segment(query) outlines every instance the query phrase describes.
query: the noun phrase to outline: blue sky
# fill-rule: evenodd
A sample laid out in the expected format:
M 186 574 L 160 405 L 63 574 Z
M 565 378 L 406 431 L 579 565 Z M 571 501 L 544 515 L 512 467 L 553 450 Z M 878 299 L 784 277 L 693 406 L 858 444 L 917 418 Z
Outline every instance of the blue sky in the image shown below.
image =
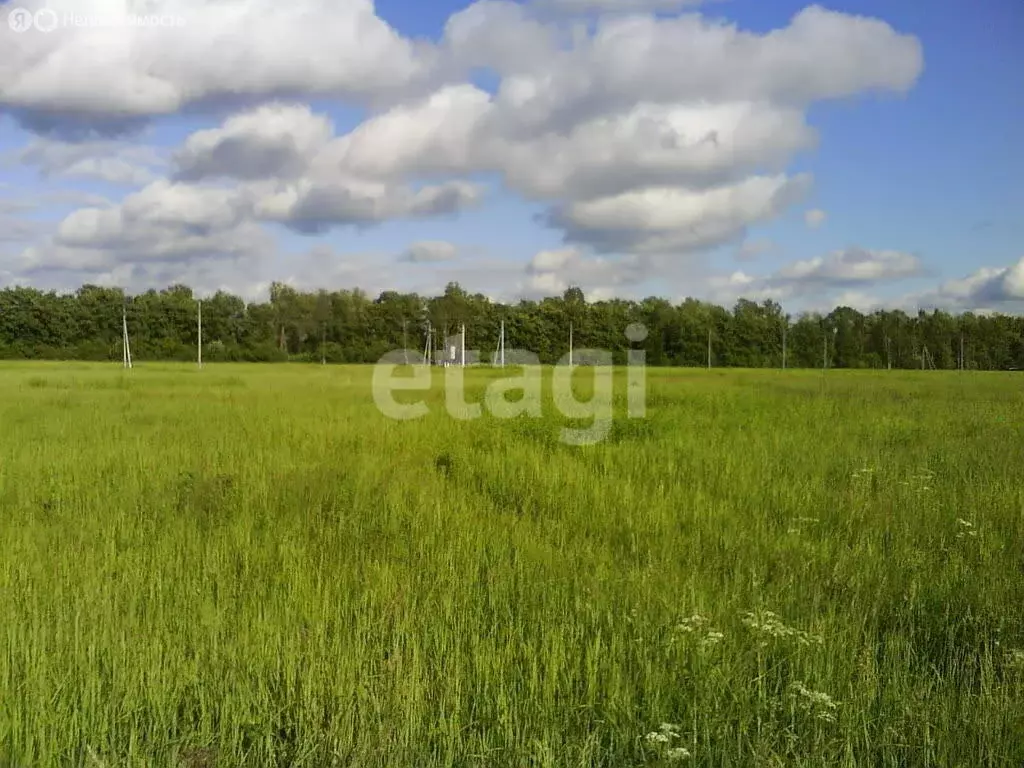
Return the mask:
M 834 1 L 824 7 L 843 16 L 821 17 L 787 42 L 789 54 L 826 73 L 819 82 L 758 86 L 709 79 L 706 96 L 689 52 L 716 39 L 709 29 L 679 39 L 678 51 L 647 64 L 663 86 L 637 80 L 637 104 L 616 101 L 598 86 L 578 102 L 590 112 L 569 126 L 548 122 L 527 137 L 510 129 L 516 111 L 497 109 L 468 136 L 495 142 L 487 155 L 466 160 L 459 146 L 434 149 L 462 123 L 453 105 L 418 158 L 372 179 L 392 147 L 409 146 L 395 127 L 387 134 L 376 117 L 420 103 L 446 84 L 473 83 L 487 91 L 518 76 L 544 83 L 545 65 L 526 37 L 581 22 L 624 18 L 522 6 L 531 27 L 518 27 L 485 2 L 464 52 L 442 40 L 447 21 L 467 8 L 465 3 L 350 0 L 330 6 L 319 0 L 297 0 L 293 7 L 335 16 L 322 33 L 283 19 L 280 36 L 300 35 L 301 45 L 274 48 L 273 34 L 258 25 L 266 3 L 245 0 L 255 33 L 209 47 L 195 31 L 212 19 L 205 0 L 154 3 L 181 15 L 189 24 L 125 46 L 132 30 L 1 31 L 0 91 L 0 244 L 0 281 L 68 290 L 83 282 L 113 283 L 136 291 L 180 278 L 204 292 L 226 287 L 255 297 L 275 278 L 305 287 L 438 290 L 451 278 L 500 299 L 556 293 L 569 284 L 581 284 L 589 296 L 696 296 L 729 304 L 740 296 L 777 299 L 797 310 L 839 303 L 1014 310 L 1024 298 L 1024 191 L 1024 155 L 1018 144 L 1024 132 L 1024 6 L 1014 0 L 978 2 Z M 817 142 L 781 151 L 788 180 L 806 173 L 814 180 L 799 196 L 768 211 L 761 197 L 718 212 L 690 166 L 654 185 L 640 179 L 656 171 L 630 168 L 629 151 L 620 149 L 616 167 L 593 171 L 617 186 L 607 197 L 577 186 L 543 187 L 546 165 L 558 166 L 569 144 L 552 144 L 554 134 L 639 109 L 647 102 L 684 109 L 748 100 L 787 110 L 791 91 L 806 87 L 821 93 L 798 104 Z M 255 136 L 268 121 L 253 118 L 244 137 L 223 132 L 225 119 L 283 101 L 269 81 L 288 76 L 289 58 L 309 56 L 310 93 L 292 85 L 283 103 L 309 108 L 309 116 L 291 114 L 297 133 L 328 117 L 336 140 L 357 129 L 385 139 L 314 157 L 341 158 L 343 183 L 333 176 L 339 166 L 317 158 L 297 177 L 247 179 L 244 171 L 206 175 L 167 191 L 183 147 L 197 148 L 196 131 L 221 130 L 212 140 L 248 144 L 246 159 L 289 136 Z M 149 77 L 122 98 L 117 84 L 125 69 L 161 73 L 180 96 L 206 87 L 201 56 L 183 64 L 176 52 L 193 44 L 213 57 L 247 54 L 269 62 L 247 82 L 222 75 L 199 102 L 152 109 L 138 89 L 166 90 Z M 723 0 L 681 10 L 727 21 L 763 41 L 790 26 L 807 4 L 780 0 Z M 385 38 L 346 38 L 348 22 L 365 31 L 369 19 L 407 45 L 421 39 L 454 65 L 439 79 L 414 83 L 389 69 L 408 50 Z M 71 141 L 65 127 L 129 112 L 139 114 L 144 129 Z M 648 220 L 671 220 L 673 205 L 706 239 L 665 229 L 662 248 L 647 237 Z M 827 79 L 845 67 L 872 69 L 850 96 L 833 97 Z M 261 199 L 292 184 L 287 210 L 258 214 L 237 201 Z M 447 196 L 434 215 L 413 214 L 409 194 L 427 187 Z M 657 186 L 692 195 L 655 212 L 640 193 Z M 596 54 L 569 66 L 563 84 L 602 77 Z M 445 257 L 415 262 L 406 256 L 416 243 L 449 244 Z M 482 75 L 466 62 L 505 45 L 512 51 Z M 87 70 L 76 90 L 46 78 L 67 76 L 67 63 Z M 858 15 L 885 22 L 892 34 L 855 28 Z M 44 115 L 56 131 L 42 134 L 17 119 Z M 325 221 L 314 236 L 295 223 L 312 211 Z M 752 166 L 729 170 L 732 183 L 768 171 Z M 734 80 L 757 80 L 759 73 L 738 63 Z M 313 87 L 319 68 L 333 81 L 326 93 Z M 600 136 L 576 161 L 603 154 Z M 364 194 L 358 210 L 373 212 L 365 222 L 346 208 Z M 924 63 L 914 73 L 910 57 L 916 39 Z M 479 183 L 482 197 L 445 186 Z M 333 57 L 349 58 L 362 75 L 349 74 Z M 91 0 L 73 7 L 108 10 L 114 4 Z M 668 26 L 681 11 L 659 10 L 656 17 Z M 718 151 L 732 152 L 727 122 Z M 402 125 L 413 132 L 426 123 L 421 115 Z M 379 93 L 364 82 L 381 71 Z M 809 209 L 822 212 L 815 227 L 805 219 Z M 39 65 L 40 50 L 62 65 Z M 201 188 L 224 191 L 212 204 Z M 603 221 L 627 221 L 611 234 Z M 675 98 L 674 77 L 689 83 Z M 427 72 L 424 55 L 408 66 Z M 833 36 L 819 52 L 814 36 Z M 34 11 L 47 6 L 34 0 L 20 5 Z M 231 89 L 250 90 L 241 103 Z M 342 53 L 345 38 L 361 42 Z M 891 79 L 883 57 L 893 55 Z

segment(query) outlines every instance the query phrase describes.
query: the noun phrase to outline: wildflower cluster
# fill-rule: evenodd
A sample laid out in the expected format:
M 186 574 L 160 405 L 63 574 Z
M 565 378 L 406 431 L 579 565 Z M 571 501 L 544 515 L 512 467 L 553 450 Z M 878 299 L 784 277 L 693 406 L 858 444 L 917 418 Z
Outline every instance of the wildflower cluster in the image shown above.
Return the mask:
M 652 748 L 663 758 L 672 762 L 691 757 L 690 751 L 684 747 L 672 746 L 673 741 L 680 738 L 679 726 L 669 723 L 662 723 L 657 731 L 653 731 L 647 734 L 644 739 L 648 746 Z
M 782 622 L 778 615 L 770 611 L 759 611 L 755 613 L 748 612 L 742 620 L 745 625 L 762 636 L 762 645 L 766 644 L 772 639 L 792 640 L 802 646 L 817 645 L 824 645 L 823 637 L 788 626 Z
M 956 520 L 959 528 L 956 538 L 960 539 L 966 537 L 976 537 L 979 533 L 972 522 L 962 519 Z
M 798 707 L 810 716 L 823 721 L 832 723 L 836 722 L 836 713 L 839 705 L 827 694 L 809 689 L 804 683 L 798 681 L 791 684 L 791 695 L 794 699 Z
M 711 626 L 709 620 L 700 615 L 696 614 L 688 618 L 682 620 L 676 627 L 676 632 L 686 635 L 691 635 L 700 636 L 700 648 L 705 649 L 718 645 L 724 638 L 724 634 Z

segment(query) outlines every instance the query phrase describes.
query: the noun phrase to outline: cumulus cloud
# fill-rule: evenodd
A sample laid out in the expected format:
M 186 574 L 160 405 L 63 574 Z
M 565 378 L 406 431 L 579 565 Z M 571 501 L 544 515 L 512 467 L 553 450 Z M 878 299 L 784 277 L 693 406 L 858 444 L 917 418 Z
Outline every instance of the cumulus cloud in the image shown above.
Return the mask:
M 825 221 L 827 217 L 827 213 L 820 209 L 811 209 L 805 212 L 804 217 L 806 225 L 810 228 L 815 229 L 819 228 Z
M 703 189 L 742 179 L 753 172 L 766 169 L 782 170 L 795 153 L 816 144 L 816 134 L 805 124 L 803 114 L 796 110 L 746 102 L 715 104 L 661 105 L 641 104 L 624 113 L 588 120 L 576 126 L 566 135 L 550 133 L 529 142 L 497 141 L 487 149 L 502 160 L 501 166 L 510 184 L 535 197 L 578 197 L 612 195 L 643 186 L 678 185 L 693 189 Z
M 797 14 L 788 26 L 763 36 L 690 14 L 668 19 L 639 15 L 603 17 L 592 35 L 577 36 L 565 45 L 566 29 L 539 22 L 517 3 L 489 0 L 474 4 L 450 18 L 441 45 L 406 40 L 376 15 L 372 0 L 300 0 L 285 4 L 262 0 L 151 0 L 146 11 L 182 18 L 183 26 L 111 28 L 59 28 L 49 33 L 0 31 L 0 107 L 54 119 L 80 117 L 115 124 L 134 117 L 172 114 L 186 107 L 228 99 L 329 96 L 372 103 L 410 93 L 410 88 L 458 79 L 473 67 L 492 67 L 503 77 L 496 103 L 508 125 L 534 130 L 563 129 L 589 118 L 618 113 L 639 103 L 764 102 L 796 105 L 878 89 L 902 91 L 913 85 L 923 66 L 918 40 L 898 33 L 882 21 L 810 7 Z M 132 12 L 130 0 L 47 0 L 46 5 L 61 14 L 100 15 Z M 44 6 L 43 0 L 29 0 L 24 4 L 31 12 Z M 678 66 L 679 51 L 687 51 L 687 66 Z
M 189 136 L 180 150 L 174 154 L 175 178 L 192 181 L 218 177 L 245 180 L 276 178 L 292 178 L 301 175 L 333 136 L 332 122 L 324 116 L 314 114 L 308 105 L 274 103 L 228 118 L 221 127 L 196 132 Z
M 85 271 L 102 271 L 128 262 L 186 262 L 192 259 L 212 259 L 268 253 L 271 245 L 270 236 L 248 216 L 253 202 L 238 191 L 176 184 L 164 179 L 128 196 L 119 206 L 79 209 L 60 222 L 53 237 L 23 251 L 20 266 L 24 271 L 63 269 Z
M 22 164 L 36 167 L 45 178 L 58 177 L 92 179 L 123 186 L 141 186 L 157 179 L 166 162 L 155 148 L 108 141 L 73 143 L 37 138 L 27 146 L 4 157 L 4 165 Z
M 354 180 L 318 180 L 303 179 L 296 183 L 285 185 L 256 204 L 255 215 L 259 218 L 280 223 L 302 234 L 319 234 L 337 226 L 369 226 L 389 219 L 402 218 L 432 217 L 456 213 L 480 202 L 483 192 L 478 185 L 456 181 L 416 189 L 409 186 Z
M 1014 264 L 1004 267 L 983 267 L 964 277 L 947 281 L 933 290 L 914 295 L 907 300 L 919 306 L 946 307 L 963 310 L 990 310 L 1009 305 L 1024 304 L 1024 256 Z
M 883 22 L 810 8 L 796 15 L 789 26 L 763 36 L 740 31 L 734 26 L 693 16 L 666 19 L 638 16 L 600 20 L 594 33 L 556 47 L 520 5 L 488 0 L 453 16 L 446 32 L 447 47 L 477 66 L 490 66 L 505 75 L 494 95 L 471 85 L 453 85 L 374 117 L 333 144 L 327 153 L 343 169 L 359 175 L 397 177 L 411 173 L 498 173 L 511 189 L 554 204 L 545 221 L 564 230 L 568 241 L 606 250 L 693 252 L 741 237 L 748 226 L 771 218 L 803 197 L 810 180 L 806 175 L 787 180 L 781 173 L 795 154 L 817 144 L 817 135 L 805 122 L 807 103 L 873 89 L 906 90 L 921 71 L 920 47 L 915 38 L 899 35 Z M 682 70 L 674 64 L 679 49 L 698 59 Z M 508 40 L 530 39 L 530 50 L 508 50 Z
M 825 306 L 814 308 L 821 313 L 827 313 L 838 307 L 849 307 L 863 313 L 868 313 L 885 308 L 885 302 L 877 296 L 860 291 L 843 291 L 834 297 L 830 306 Z
M 174 114 L 186 107 L 226 98 L 265 99 L 283 94 L 328 95 L 366 102 L 402 92 L 432 69 L 433 46 L 407 41 L 376 15 L 372 0 L 298 0 L 289 4 L 262 0 L 239 0 L 227 3 L 210 0 L 151 0 L 145 9 L 148 14 L 168 16 L 182 23 L 159 26 L 59 26 L 48 34 L 33 30 L 17 33 L 4 24 L 0 30 L 0 107 L 15 111 L 36 127 L 60 127 L 60 122 L 90 124 L 99 130 L 129 126 L 132 118 Z M 67 14 L 98 18 L 124 17 L 139 10 L 131 0 L 26 0 L 20 4 L 31 12 L 50 7 L 61 19 Z
M 348 224 L 366 226 L 390 217 L 439 215 L 476 201 L 477 188 L 460 182 L 418 189 L 373 184 L 366 185 L 350 184 L 318 185 L 307 180 L 282 185 L 272 192 L 261 186 L 230 188 L 204 186 L 161 180 L 126 198 L 119 206 L 79 209 L 60 222 L 54 237 L 44 244 L 27 249 L 22 257 L 23 269 L 100 269 L 129 260 L 176 261 L 199 257 L 216 258 L 266 250 L 270 237 L 258 221 L 277 222 L 303 233 L 319 232 L 334 226 Z
M 708 280 L 708 298 L 712 301 L 727 306 L 733 304 L 741 298 L 758 302 L 767 300 L 782 301 L 792 297 L 794 293 L 791 286 L 778 284 L 770 279 L 756 277 L 741 270 L 737 270 L 727 275 L 713 275 Z
M 785 281 L 807 285 L 841 285 L 864 284 L 921 276 L 923 272 L 923 267 L 919 258 L 912 254 L 890 250 L 870 250 L 859 248 L 849 248 L 844 250 L 836 251 L 826 256 L 793 263 L 782 268 L 778 274 L 778 278 Z
M 537 0 L 537 5 L 544 8 L 548 8 L 566 13 L 631 13 L 657 11 L 672 11 L 682 8 L 695 6 L 710 0 Z
M 650 274 L 651 264 L 650 260 L 640 256 L 613 258 L 595 256 L 578 247 L 541 250 L 532 257 L 526 268 L 527 279 L 518 285 L 519 295 L 530 297 L 560 295 L 571 286 L 582 286 L 589 300 L 596 300 L 596 296 L 607 296 L 625 287 L 637 284 Z
M 783 169 L 795 152 L 815 145 L 818 138 L 800 111 L 766 104 L 742 103 L 665 105 L 637 104 L 628 111 L 583 121 L 566 134 L 551 132 L 535 137 L 518 137 L 508 132 L 492 96 L 472 85 L 447 86 L 424 99 L 406 104 L 370 119 L 323 151 L 324 161 L 364 176 L 395 177 L 413 173 L 442 173 L 498 172 L 513 189 L 538 199 L 611 195 L 641 186 L 675 184 L 701 189 L 744 178 L 747 174 L 763 168 Z
M 458 247 L 448 241 L 420 241 L 413 244 L 401 254 L 400 261 L 429 264 L 454 260 L 458 254 Z
M 712 277 L 711 288 L 715 299 L 724 303 L 730 303 L 740 298 L 781 300 L 808 297 L 819 302 L 836 302 L 835 293 L 845 296 L 848 305 L 855 300 L 862 306 L 868 306 L 863 289 L 923 276 L 926 272 L 919 258 L 915 255 L 891 250 L 871 250 L 859 248 L 850 248 L 807 260 L 793 262 L 766 276 L 755 276 L 742 271 L 736 271 L 729 275 Z
M 754 176 L 736 184 L 699 192 L 681 188 L 664 187 L 641 189 L 610 197 L 570 203 L 552 214 L 551 222 L 565 229 L 568 240 L 589 245 L 603 252 L 686 253 L 706 249 L 743 237 L 748 226 L 770 219 L 805 194 L 811 179 L 805 175 L 789 178 L 781 175 L 772 177 Z
M 479 142 L 488 141 L 482 126 L 492 110 L 490 94 L 471 85 L 464 84 L 444 88 L 422 99 L 408 102 L 367 120 L 348 134 L 337 139 L 324 151 L 324 163 L 366 177 L 391 178 L 420 173 L 461 173 L 489 169 Z
M 870 90 L 903 91 L 913 85 L 922 69 L 921 46 L 915 38 L 899 34 L 882 21 L 838 13 L 814 5 L 798 13 L 788 26 L 764 35 L 741 31 L 736 26 L 690 14 L 661 20 L 652 16 L 611 17 L 600 20 L 594 33 L 552 56 L 531 59 L 525 56 L 503 70 L 505 77 L 498 91 L 497 106 L 507 127 L 525 133 L 565 130 L 587 119 L 620 112 L 640 103 L 659 104 L 763 102 L 801 107 L 819 99 L 839 98 Z M 679 66 L 680 51 L 686 51 L 686 66 Z M 487 26 L 482 19 L 478 26 L 486 32 Z

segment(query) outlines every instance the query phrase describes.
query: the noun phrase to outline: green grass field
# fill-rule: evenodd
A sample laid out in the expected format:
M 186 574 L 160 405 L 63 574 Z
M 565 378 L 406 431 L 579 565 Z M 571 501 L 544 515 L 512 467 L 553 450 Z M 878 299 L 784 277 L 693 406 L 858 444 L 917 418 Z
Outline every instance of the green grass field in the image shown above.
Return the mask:
M 558 441 L 562 418 L 458 421 L 444 412 L 439 375 L 431 415 L 415 422 L 389 421 L 373 406 L 370 367 L 142 365 L 128 373 L 113 365 L 0 365 L 0 764 L 22 766 L 690 766 L 1022 766 L 1024 752 L 1024 378 L 1014 374 L 648 371 L 647 419 L 617 420 L 606 442 L 577 448 Z M 479 393 L 499 372 L 469 371 L 469 391 Z M 624 411 L 624 374 L 619 373 L 615 406 Z

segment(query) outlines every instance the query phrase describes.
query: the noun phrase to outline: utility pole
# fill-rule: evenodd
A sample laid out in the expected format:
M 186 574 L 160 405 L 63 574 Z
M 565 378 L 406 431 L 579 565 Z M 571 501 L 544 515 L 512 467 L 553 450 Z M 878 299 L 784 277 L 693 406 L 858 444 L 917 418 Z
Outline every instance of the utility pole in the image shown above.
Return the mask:
M 710 371 L 712 367 L 712 332 L 710 327 L 708 331 L 707 354 L 707 367 Z
M 829 365 L 829 356 L 828 333 L 827 328 L 823 327 L 823 371 L 828 369 Z M 835 327 L 832 332 L 834 338 L 837 338 L 839 327 Z
M 132 369 L 132 362 L 129 337 L 126 316 L 126 308 L 123 308 L 122 318 L 123 322 L 123 364 L 126 369 Z

